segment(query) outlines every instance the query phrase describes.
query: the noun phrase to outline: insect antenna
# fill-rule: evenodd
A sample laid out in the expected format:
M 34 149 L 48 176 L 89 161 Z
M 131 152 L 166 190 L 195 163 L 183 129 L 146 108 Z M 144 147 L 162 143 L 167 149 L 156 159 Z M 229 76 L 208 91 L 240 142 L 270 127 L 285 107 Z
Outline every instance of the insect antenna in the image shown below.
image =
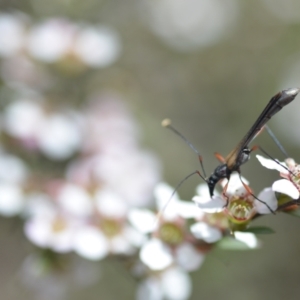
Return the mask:
M 178 183 L 167 201 L 163 206 L 161 210 L 158 212 L 157 217 L 155 222 L 155 226 L 161 218 L 164 212 L 172 199 L 183 183 L 187 180 L 192 176 L 196 174 L 198 174 L 205 182 L 205 179 L 198 170 L 195 171 L 189 174 Z
M 289 156 L 287 153 L 287 152 L 277 138 L 268 125 L 265 125 L 265 128 L 272 139 L 280 150 L 285 156 L 287 159 Z
M 177 135 L 183 139 L 188 145 L 197 155 L 200 163 L 201 169 L 204 175 L 204 176 L 197 170 L 189 174 L 185 177 L 178 183 L 167 201 L 164 205 L 162 209 L 158 212 L 156 220 L 154 225 L 157 225 L 167 207 L 174 196 L 184 182 L 197 173 L 207 184 L 206 175 L 202 161 L 202 157 L 198 150 L 197 150 L 191 142 L 176 129 L 171 125 L 171 120 L 169 119 L 165 119 L 161 122 L 162 126 L 167 128 L 174 132 Z M 156 228 L 156 227 L 157 226 L 153 227 Z
M 199 152 L 189 140 L 184 136 L 175 128 L 172 126 L 171 121 L 170 119 L 164 119 L 161 124 L 162 124 L 162 126 L 167 128 L 174 132 L 177 135 L 183 139 L 187 144 L 198 156 L 199 161 L 200 163 L 201 169 L 205 178 L 207 177 L 205 171 L 203 163 L 203 160 L 201 155 Z M 205 181 L 207 180 L 205 179 L 204 179 Z M 201 177 L 203 178 L 202 175 Z

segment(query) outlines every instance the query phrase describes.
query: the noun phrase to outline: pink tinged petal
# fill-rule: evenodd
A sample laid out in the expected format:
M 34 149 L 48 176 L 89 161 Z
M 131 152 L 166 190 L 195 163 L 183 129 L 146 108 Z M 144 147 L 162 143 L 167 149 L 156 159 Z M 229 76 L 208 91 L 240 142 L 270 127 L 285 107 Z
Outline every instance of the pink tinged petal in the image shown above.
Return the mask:
M 272 188 L 266 188 L 262 191 L 261 191 L 257 197 L 259 199 L 263 201 L 275 212 L 278 206 L 278 202 L 276 198 L 275 194 Z M 263 203 L 257 200 L 255 200 L 254 203 L 255 203 L 255 207 L 258 213 L 261 214 L 267 214 L 271 213 L 270 209 Z
M 192 291 L 192 286 L 190 278 L 188 274 L 179 268 L 174 267 L 169 269 L 164 272 L 163 273 L 161 277 L 161 287 L 167 299 L 174 300 L 182 300 L 189 299 Z
M 92 204 L 91 199 L 86 191 L 80 187 L 73 184 L 66 184 L 62 189 L 58 197 L 58 201 L 61 207 L 67 212 L 73 215 L 78 217 L 82 217 L 89 216 L 92 212 Z
M 151 232 L 155 229 L 156 225 L 157 217 L 154 213 L 148 210 L 144 209 L 131 209 L 128 214 L 128 218 L 131 224 L 139 231 L 143 233 L 147 233 Z
M 264 158 L 263 156 L 257 155 L 256 156 L 257 158 L 262 165 L 263 166 L 269 169 L 275 170 L 279 171 L 279 172 L 284 174 L 288 174 L 288 172 L 283 166 L 287 167 L 285 166 L 287 165 L 283 162 L 279 162 L 278 160 L 275 160 L 279 163 L 277 163 L 273 160 Z
M 199 268 L 199 266 L 203 263 L 205 256 L 201 253 L 195 249 L 195 247 L 188 243 L 185 243 L 181 245 L 176 249 L 176 260 L 177 262 L 184 270 L 189 271 L 193 271 Z
M 275 181 L 272 186 L 272 189 L 276 192 L 282 193 L 287 195 L 294 199 L 298 199 L 299 197 L 299 192 L 297 188 L 295 187 L 293 183 L 288 180 L 284 179 L 280 179 L 280 180 Z
M 207 198 L 198 196 L 194 196 L 192 199 L 196 204 L 203 212 L 210 213 L 214 213 L 221 212 L 224 208 L 226 204 L 226 202 L 222 197 L 218 196 L 214 196 L 211 198 Z
M 98 229 L 91 227 L 86 227 L 78 230 L 74 239 L 73 250 L 79 255 L 87 259 L 92 260 L 99 260 L 105 257 L 108 253 L 109 249 L 107 240 L 104 236 Z
M 157 278 L 150 277 L 140 283 L 137 290 L 136 297 L 137 300 L 163 300 L 164 298 L 163 293 L 160 282 Z
M 260 245 L 259 241 L 253 233 L 243 232 L 235 231 L 234 234 L 235 238 L 240 241 L 244 243 L 250 248 L 258 248 Z
M 24 197 L 21 190 L 19 186 L 11 184 L 1 183 L 0 184 L 0 214 L 8 217 L 16 215 L 22 212 L 22 211 L 24 207 Z
M 173 258 L 170 249 L 161 242 L 160 240 L 156 239 L 151 239 L 142 246 L 140 253 L 140 257 L 141 261 L 151 269 L 154 270 L 162 270 L 167 267 L 173 262 Z
M 206 223 L 202 222 L 200 222 L 193 224 L 190 229 L 192 233 L 196 238 L 201 239 L 208 243 L 213 243 L 221 239 L 222 237 L 222 232 L 217 228 L 211 226 Z
M 104 215 L 108 217 L 117 218 L 123 218 L 127 213 L 128 207 L 126 203 L 123 198 L 118 195 L 117 193 L 112 190 L 108 189 L 103 189 L 96 192 L 96 206 L 99 212 Z

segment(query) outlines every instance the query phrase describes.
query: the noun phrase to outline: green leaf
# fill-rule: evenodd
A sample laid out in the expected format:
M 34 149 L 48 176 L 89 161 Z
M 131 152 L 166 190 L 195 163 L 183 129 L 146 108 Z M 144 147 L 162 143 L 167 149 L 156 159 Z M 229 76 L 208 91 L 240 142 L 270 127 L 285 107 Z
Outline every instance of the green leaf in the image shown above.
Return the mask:
M 254 249 L 249 247 L 244 243 L 231 237 L 226 237 L 224 238 L 215 245 L 221 249 L 226 250 L 250 250 Z
M 244 230 L 242 231 L 245 232 L 250 232 L 254 234 L 272 234 L 276 232 L 272 229 L 268 227 L 262 226 L 254 226 L 256 227 L 251 227 Z

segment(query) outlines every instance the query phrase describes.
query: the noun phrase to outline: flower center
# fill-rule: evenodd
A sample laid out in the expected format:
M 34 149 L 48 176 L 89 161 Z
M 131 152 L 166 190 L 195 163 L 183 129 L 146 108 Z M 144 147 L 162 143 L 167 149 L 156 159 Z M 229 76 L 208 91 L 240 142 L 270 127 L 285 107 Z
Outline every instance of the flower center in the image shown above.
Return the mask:
M 52 229 L 54 233 L 58 233 L 64 230 L 67 226 L 66 222 L 63 218 L 59 217 L 58 217 L 53 221 L 52 225 Z
M 233 201 L 231 201 L 228 207 L 228 212 L 230 216 L 233 223 L 243 223 L 249 221 L 254 214 L 255 213 L 253 205 L 248 201 L 243 200 L 245 199 L 240 199 Z
M 184 236 L 181 228 L 176 225 L 177 224 L 171 223 L 166 223 L 162 224 L 159 230 L 159 235 L 162 241 L 171 245 L 176 245 L 180 244 L 183 240 Z
M 298 164 L 294 169 L 293 171 L 292 169 L 293 175 L 290 177 L 292 177 L 292 181 L 296 184 L 298 189 L 300 189 L 300 167 Z
M 117 220 L 111 219 L 106 218 L 101 220 L 101 228 L 104 234 L 108 237 L 113 237 L 120 233 L 121 229 L 121 224 Z

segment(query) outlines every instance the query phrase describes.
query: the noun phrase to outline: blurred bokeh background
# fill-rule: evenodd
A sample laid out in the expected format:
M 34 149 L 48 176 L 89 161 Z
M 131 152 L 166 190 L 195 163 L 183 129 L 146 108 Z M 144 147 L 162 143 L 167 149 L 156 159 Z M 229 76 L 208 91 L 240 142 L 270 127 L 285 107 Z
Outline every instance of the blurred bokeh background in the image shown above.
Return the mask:
M 35 175 L 29 187 L 37 187 L 48 178 L 62 178 L 73 158 L 91 155 L 99 145 L 95 141 L 99 134 L 87 120 L 100 119 L 116 111 L 108 105 L 97 116 L 96 99 L 111 100 L 119 115 L 125 110 L 134 121 L 123 120 L 120 125 L 128 136 L 132 134 L 142 148 L 150 150 L 144 164 L 149 164 L 149 171 L 145 176 L 149 185 L 160 178 L 175 186 L 184 176 L 199 168 L 197 157 L 183 141 L 160 125 L 162 118 L 171 117 L 174 126 L 188 138 L 202 154 L 207 174 L 218 164 L 212 153 L 219 152 L 225 156 L 238 142 L 250 127 L 271 97 L 281 89 L 300 86 L 300 3 L 296 0 L 264 0 L 248 1 L 226 0 L 82 0 L 0 0 L 0 71 L 1 149 L 4 154 L 20 158 Z M 299 220 L 282 214 L 268 216 L 255 222 L 273 227 L 277 234 L 262 237 L 263 247 L 259 250 L 244 252 L 228 252 L 217 250 L 209 254 L 201 268 L 192 273 L 193 291 L 191 299 L 299 299 L 300 255 Z M 0 220 L 0 279 L 1 299 L 42 299 L 50 283 L 29 279 L 33 276 L 26 268 L 35 250 L 24 234 L 24 222 L 19 218 L 2 216 Z M 101 262 L 101 266 L 72 254 L 65 259 L 69 261 L 67 278 L 51 278 L 51 286 L 64 290 L 63 285 L 68 283 L 68 290 L 62 299 L 134 299 L 137 284 L 116 261 L 108 259 Z M 298 159 L 300 143 L 299 124 L 300 98 L 293 102 L 270 121 L 270 126 L 291 157 Z M 263 169 L 254 156 L 241 170 L 256 193 L 273 182 L 277 174 Z M 285 158 L 265 131 L 255 141 L 271 155 L 280 159 Z M 196 177 L 187 181 L 180 190 L 181 199 L 190 200 L 200 179 Z M 120 139 L 124 138 L 123 144 L 108 144 L 115 150 L 127 151 L 126 145 L 132 143 L 121 132 Z M 125 185 L 144 185 L 137 169 L 135 177 Z M 86 283 L 79 287 L 75 277 L 85 277 Z M 102 143 L 111 143 L 109 132 Z M 116 170 L 124 178 L 129 173 Z

